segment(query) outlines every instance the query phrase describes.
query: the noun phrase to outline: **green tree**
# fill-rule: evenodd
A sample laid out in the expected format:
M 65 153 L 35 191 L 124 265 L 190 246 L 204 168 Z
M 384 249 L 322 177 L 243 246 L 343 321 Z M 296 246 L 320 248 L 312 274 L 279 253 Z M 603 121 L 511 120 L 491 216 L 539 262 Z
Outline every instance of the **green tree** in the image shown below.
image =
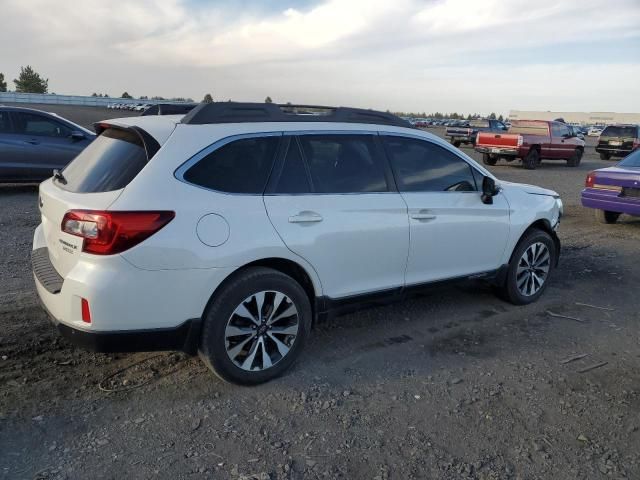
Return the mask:
M 48 89 L 48 79 L 45 79 L 38 74 L 31 66 L 27 65 L 26 67 L 22 67 L 18 79 L 14 79 L 13 81 L 16 87 L 16 92 L 29 93 L 47 93 Z
M 211 94 L 209 93 L 208 93 L 204 96 L 203 101 L 203 103 L 213 103 L 213 99 Z
M 129 99 L 133 98 L 129 93 L 125 91 L 121 96 L 121 98 Z
M 499 121 L 502 122 L 504 121 L 503 115 L 501 113 L 498 118 Z
M 98 94 L 95 92 L 94 91 L 91 95 L 91 97 L 98 97 Z
M 0 92 L 6 92 L 7 90 L 7 84 L 5 80 L 4 75 L 3 73 L 0 73 Z
M 140 96 L 139 99 L 142 100 L 148 100 L 148 96 L 144 95 L 145 96 Z
M 496 115 L 493 111 L 489 116 L 488 118 L 491 119 L 495 120 L 496 119 Z
M 265 103 L 273 103 L 273 101 L 270 96 L 267 96 L 265 99 Z

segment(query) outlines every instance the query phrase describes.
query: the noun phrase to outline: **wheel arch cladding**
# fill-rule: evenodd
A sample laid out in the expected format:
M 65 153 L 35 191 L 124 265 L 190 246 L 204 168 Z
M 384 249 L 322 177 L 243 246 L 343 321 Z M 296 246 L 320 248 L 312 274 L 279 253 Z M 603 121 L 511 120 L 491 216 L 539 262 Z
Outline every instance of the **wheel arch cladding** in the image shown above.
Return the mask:
M 554 267 L 558 265 L 561 246 L 560 241 L 556 233 L 551 226 L 549 221 L 546 219 L 539 219 L 532 223 L 522 234 L 516 243 L 510 257 L 509 264 L 513 260 L 513 256 L 515 251 L 517 247 L 520 243 L 523 238 L 532 231 L 538 230 L 543 231 L 549 234 L 552 239 L 554 243 L 556 253 Z
M 312 279 L 305 269 L 297 263 L 291 260 L 283 258 L 271 257 L 273 258 L 266 258 L 253 261 L 242 266 L 233 271 L 224 281 L 220 283 L 212 293 L 203 312 L 203 316 L 219 291 L 231 280 L 246 270 L 253 267 L 263 267 L 272 269 L 282 273 L 292 278 L 299 283 L 307 295 L 312 309 L 312 313 L 315 317 L 315 305 L 316 291 Z

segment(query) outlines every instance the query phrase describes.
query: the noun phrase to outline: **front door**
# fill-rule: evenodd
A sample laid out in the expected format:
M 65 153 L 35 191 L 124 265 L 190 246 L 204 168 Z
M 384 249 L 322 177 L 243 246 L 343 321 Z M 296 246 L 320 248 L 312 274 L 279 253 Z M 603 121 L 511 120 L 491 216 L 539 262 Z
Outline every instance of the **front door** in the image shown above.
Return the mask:
M 506 198 L 499 194 L 493 197 L 493 205 L 484 204 L 481 199 L 482 174 L 454 152 L 427 140 L 397 136 L 384 136 L 383 141 L 392 166 L 398 187 L 408 206 L 408 218 L 410 226 L 410 249 L 406 274 L 406 286 L 494 271 L 500 267 L 509 234 L 509 208 Z

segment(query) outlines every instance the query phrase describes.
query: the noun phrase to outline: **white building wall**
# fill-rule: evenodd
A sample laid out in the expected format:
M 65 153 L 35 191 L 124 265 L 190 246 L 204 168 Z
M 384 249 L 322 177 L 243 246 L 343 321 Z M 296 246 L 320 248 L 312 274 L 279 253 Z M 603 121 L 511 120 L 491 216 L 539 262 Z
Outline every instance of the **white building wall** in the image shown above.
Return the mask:
M 584 125 L 598 125 L 621 124 L 640 124 L 640 113 L 593 112 L 572 112 L 530 111 L 510 110 L 509 117 L 510 120 L 553 120 L 557 118 L 562 118 L 568 123 L 572 123 Z

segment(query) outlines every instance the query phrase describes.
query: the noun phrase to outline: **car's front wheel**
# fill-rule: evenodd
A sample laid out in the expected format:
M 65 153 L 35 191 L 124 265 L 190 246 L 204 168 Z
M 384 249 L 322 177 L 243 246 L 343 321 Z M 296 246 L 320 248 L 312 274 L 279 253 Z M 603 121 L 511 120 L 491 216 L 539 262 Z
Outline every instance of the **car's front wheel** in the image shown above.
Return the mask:
M 312 314 L 309 298 L 301 286 L 292 278 L 278 271 L 261 267 L 256 267 L 242 271 L 225 284 L 215 297 L 204 315 L 199 353 L 207 366 L 222 379 L 234 383 L 247 385 L 265 382 L 281 374 L 290 367 L 300 354 L 310 331 Z
M 600 159 L 603 160 L 610 160 L 611 156 L 611 154 L 602 152 L 600 154 Z
M 537 300 L 542 294 L 546 288 L 552 271 L 555 267 L 558 253 L 554 242 L 550 234 L 542 230 L 534 229 L 526 233 L 515 248 L 509 265 L 505 282 L 499 289 L 499 294 L 508 301 L 517 305 L 529 304 Z

